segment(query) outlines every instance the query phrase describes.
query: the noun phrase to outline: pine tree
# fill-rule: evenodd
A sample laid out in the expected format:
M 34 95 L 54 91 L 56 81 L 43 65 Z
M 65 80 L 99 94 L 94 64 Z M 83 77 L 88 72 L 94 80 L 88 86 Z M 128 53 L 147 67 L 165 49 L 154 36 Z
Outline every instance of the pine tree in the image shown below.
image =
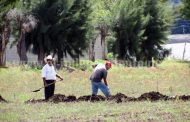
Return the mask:
M 10 10 L 7 14 L 7 19 L 12 22 L 13 22 L 15 23 L 10 25 L 16 28 L 11 30 L 13 30 L 14 33 L 14 31 L 18 32 L 18 38 L 16 39 L 17 45 L 17 52 L 19 56 L 20 60 L 21 61 L 25 63 L 27 63 L 28 59 L 27 56 L 25 40 L 25 35 L 26 33 L 31 31 L 36 27 L 37 23 L 37 19 L 33 16 L 29 14 L 23 13 L 21 10 L 14 9 Z
M 95 56 L 94 47 L 95 41 L 100 34 L 101 43 L 102 53 L 102 58 L 103 60 L 106 59 L 107 53 L 106 51 L 107 45 L 106 46 L 107 37 L 110 36 L 111 30 L 111 24 L 114 19 L 115 19 L 114 16 L 115 15 L 114 11 L 116 7 L 119 0 L 115 1 L 116 0 L 91 0 L 91 2 L 93 5 L 93 11 L 91 15 L 92 20 L 91 22 L 92 28 L 90 32 L 94 35 L 91 37 L 90 48 L 89 52 L 90 54 L 89 56 L 90 60 L 94 61 L 95 60 Z
M 72 25 L 67 32 L 67 36 L 68 44 L 70 45 L 65 46 L 65 49 L 69 55 L 71 55 L 75 60 L 75 58 L 78 59 L 80 58 L 78 57 L 83 55 L 83 50 L 87 49 L 89 41 L 88 41 L 86 36 L 87 36 L 89 25 L 88 20 L 89 22 L 89 14 L 91 13 L 91 9 L 90 4 L 88 0 L 76 0 L 73 4 L 73 5 L 70 10 L 67 16 L 70 16 L 70 21 L 72 24 Z
M 186 18 L 190 18 L 190 1 L 188 0 L 183 0 L 184 8 L 182 8 L 181 12 L 184 17 Z
M 160 58 L 160 53 L 164 51 L 163 50 L 162 45 L 166 43 L 167 39 L 167 36 L 169 33 L 170 26 L 172 21 L 171 12 L 171 8 L 167 6 L 167 2 L 161 2 L 154 0 L 145 0 L 147 1 L 141 0 L 138 1 L 134 0 L 130 0 L 128 1 L 122 0 L 119 7 L 120 11 L 118 15 L 118 19 L 115 23 L 113 31 L 115 32 L 116 41 L 112 41 L 111 47 L 115 55 L 120 59 L 130 60 L 141 61 L 148 61 L 152 62 L 152 59 L 157 60 L 161 60 L 164 58 Z
M 5 54 L 7 43 L 8 45 L 11 30 L 10 27 L 10 22 L 11 21 L 7 20 L 6 15 L 9 10 L 9 9 L 14 8 L 16 4 L 19 1 L 17 0 L 1 0 L 0 3 L 0 66 L 5 66 L 6 64 L 6 58 Z
M 29 50 L 32 44 L 33 47 L 32 50 L 33 53 L 38 55 L 38 59 L 39 63 L 42 63 L 44 61 L 44 57 L 52 52 L 53 52 L 53 55 L 57 54 L 57 45 L 61 47 L 62 47 L 62 44 L 59 39 L 58 41 L 58 36 L 65 36 L 65 34 L 59 33 L 60 28 L 65 29 L 64 27 L 60 27 L 60 19 L 62 18 L 61 15 L 66 13 L 70 7 L 69 4 L 72 3 L 72 0 L 46 0 L 42 2 L 32 9 L 34 10 L 30 11 L 37 17 L 39 21 L 36 29 L 30 33 L 27 33 L 26 39 L 27 41 L 26 42 L 27 50 Z M 61 38 L 62 40 L 66 38 Z
M 116 34 L 116 42 L 114 45 L 113 50 L 115 50 L 114 53 L 117 54 L 119 59 L 122 59 L 131 60 L 135 58 L 139 58 L 140 47 L 139 49 L 139 47 L 141 43 L 141 39 L 143 32 L 144 34 L 143 25 L 143 10 L 141 6 L 138 6 L 137 2 L 133 0 L 128 0 L 130 1 L 122 1 L 121 4 L 121 9 L 119 13 L 119 17 L 114 27 L 114 30 Z
M 90 4 L 88 4 L 88 0 L 46 0 L 45 2 L 36 7 L 33 11 L 34 14 L 38 16 L 39 20 L 39 26 L 33 32 L 28 34 L 27 38 L 28 42 L 27 47 L 30 47 L 30 45 L 33 45 L 33 52 L 38 55 L 39 62 L 40 61 L 42 61 L 45 55 L 52 53 L 58 56 L 58 62 L 60 63 L 61 60 L 68 54 L 74 59 L 78 59 L 80 55 L 82 55 L 87 46 L 87 41 L 86 36 L 88 28 L 88 18 L 90 10 Z
M 157 60 L 159 60 L 160 56 L 159 58 L 160 51 L 161 53 L 163 49 L 162 45 L 166 43 L 167 39 L 167 35 L 169 34 L 169 29 L 171 22 L 171 14 L 166 10 L 165 5 L 156 0 L 146 0 L 144 3 L 144 16 L 146 16 L 149 18 L 146 24 L 145 25 L 145 31 L 143 35 L 143 39 L 142 43 L 140 47 L 141 49 L 141 54 L 140 52 L 141 58 L 141 60 L 146 61 L 152 62 L 152 59 Z

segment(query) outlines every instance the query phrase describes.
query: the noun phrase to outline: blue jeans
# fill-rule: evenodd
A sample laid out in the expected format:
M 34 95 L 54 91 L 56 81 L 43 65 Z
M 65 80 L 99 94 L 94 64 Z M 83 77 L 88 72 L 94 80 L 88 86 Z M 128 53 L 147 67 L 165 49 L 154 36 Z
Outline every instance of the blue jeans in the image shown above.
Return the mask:
M 93 82 L 92 80 L 91 84 L 92 82 L 92 95 L 97 95 L 98 91 L 99 88 L 107 98 L 110 94 L 109 89 L 104 83 L 100 82 Z

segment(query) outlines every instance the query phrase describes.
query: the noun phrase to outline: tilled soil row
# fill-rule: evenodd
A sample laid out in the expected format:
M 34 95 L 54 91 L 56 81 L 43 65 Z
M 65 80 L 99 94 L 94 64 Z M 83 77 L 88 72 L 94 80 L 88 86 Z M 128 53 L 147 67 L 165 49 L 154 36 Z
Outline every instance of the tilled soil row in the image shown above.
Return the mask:
M 164 101 L 175 100 L 189 101 L 190 99 L 190 95 L 188 96 L 184 95 L 180 96 L 167 96 L 162 94 L 158 92 L 153 92 L 155 91 L 151 92 L 150 92 L 142 94 L 141 96 L 137 98 L 133 97 L 129 97 L 124 94 L 120 93 L 118 93 L 115 95 L 111 95 L 111 96 L 107 98 L 100 95 L 93 96 L 89 95 L 85 96 L 82 96 L 78 98 L 75 96 L 67 96 L 60 94 L 56 94 L 48 100 L 41 99 L 35 100 L 36 99 L 31 99 L 25 102 L 26 103 L 32 103 L 49 102 L 55 103 L 64 102 L 74 102 L 87 101 L 91 102 L 106 101 L 111 101 L 119 103 L 123 102 L 138 101 L 156 101 L 160 100 Z

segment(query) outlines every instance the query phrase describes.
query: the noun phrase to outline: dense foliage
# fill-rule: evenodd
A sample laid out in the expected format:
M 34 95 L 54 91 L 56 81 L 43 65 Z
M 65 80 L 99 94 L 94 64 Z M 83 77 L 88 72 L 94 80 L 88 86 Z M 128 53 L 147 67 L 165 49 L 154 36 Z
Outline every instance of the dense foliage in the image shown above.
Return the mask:
M 164 58 L 161 55 L 164 50 L 162 49 L 162 45 L 166 43 L 170 28 L 169 28 L 172 21 L 172 15 L 171 8 L 168 3 L 168 0 L 92 0 L 20 0 L 17 5 L 16 8 L 22 12 L 22 15 L 28 16 L 29 15 L 34 16 L 37 20 L 36 27 L 24 32 L 20 38 L 22 37 L 22 41 L 26 48 L 25 51 L 31 51 L 38 56 L 38 61 L 42 62 L 45 56 L 49 54 L 53 54 L 53 56 L 57 56 L 59 63 L 68 55 L 75 60 L 78 60 L 80 56 L 83 56 L 85 52 L 88 52 L 90 60 L 94 60 L 94 46 L 96 38 L 99 36 L 101 37 L 101 45 L 103 49 L 102 54 L 102 59 L 106 59 L 106 47 L 112 58 L 115 57 L 119 59 L 142 61 L 162 60 Z M 7 13 L 13 2 L 8 3 L 4 1 L 4 6 L 7 6 L 6 9 L 2 9 L 4 13 Z M 11 32 L 16 33 L 22 32 L 22 28 L 21 28 Z M 25 48 L 22 47 L 21 51 Z
M 66 57 L 68 53 L 72 58 L 76 59 L 80 56 L 82 55 L 82 51 L 86 48 L 88 43 L 87 42 L 86 36 L 88 28 L 88 16 L 90 12 L 90 5 L 87 0 L 46 0 L 33 9 L 32 13 L 38 17 L 39 21 L 38 26 L 33 32 L 28 34 L 27 37 L 27 46 L 29 50 L 30 45 L 34 45 L 32 49 L 33 53 L 38 54 L 38 59 L 42 61 L 45 55 L 52 53 L 57 54 L 58 56 L 58 60 L 60 61 L 65 55 Z
M 183 0 L 184 8 L 182 10 L 182 15 L 186 18 L 190 18 L 190 1 L 188 0 Z
M 18 1 L 19 0 L 1 0 L 0 3 L 0 66 L 5 66 L 6 62 L 6 57 L 5 53 L 6 51 L 6 47 L 9 41 L 11 31 L 10 26 L 10 22 L 7 18 L 6 15 L 9 10 L 15 7 Z
M 139 61 L 152 61 L 153 57 L 154 59 L 155 60 L 159 60 L 163 59 L 160 55 L 163 50 L 162 45 L 166 43 L 167 41 L 167 36 L 169 33 L 170 28 L 169 28 L 172 22 L 172 16 L 171 7 L 166 4 L 168 3 L 164 2 L 161 2 L 152 0 L 140 1 L 129 0 L 127 1 L 123 0 L 120 4 L 119 15 L 113 27 L 113 31 L 115 32 L 116 37 L 116 41 L 114 41 L 113 40 L 111 49 L 114 53 L 119 59 L 123 59 Z

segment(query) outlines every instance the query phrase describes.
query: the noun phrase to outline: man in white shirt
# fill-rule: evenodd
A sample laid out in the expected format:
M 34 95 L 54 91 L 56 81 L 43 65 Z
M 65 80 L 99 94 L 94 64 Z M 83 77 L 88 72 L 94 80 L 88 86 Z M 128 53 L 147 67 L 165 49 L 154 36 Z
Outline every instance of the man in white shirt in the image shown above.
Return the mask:
M 53 64 L 53 59 L 51 55 L 50 55 L 48 56 L 47 56 L 45 60 L 47 63 L 42 69 L 42 76 L 45 88 L 44 92 L 45 96 L 46 101 L 47 100 L 52 96 L 54 95 L 55 85 L 56 77 L 60 78 L 62 80 L 64 79 L 58 75 L 55 70 Z M 53 85 L 48 85 L 51 84 Z

